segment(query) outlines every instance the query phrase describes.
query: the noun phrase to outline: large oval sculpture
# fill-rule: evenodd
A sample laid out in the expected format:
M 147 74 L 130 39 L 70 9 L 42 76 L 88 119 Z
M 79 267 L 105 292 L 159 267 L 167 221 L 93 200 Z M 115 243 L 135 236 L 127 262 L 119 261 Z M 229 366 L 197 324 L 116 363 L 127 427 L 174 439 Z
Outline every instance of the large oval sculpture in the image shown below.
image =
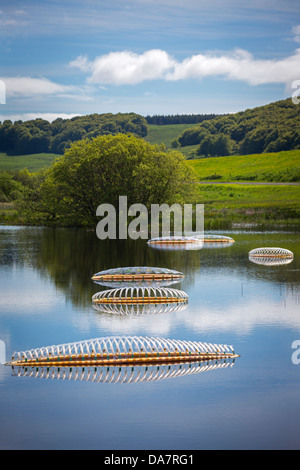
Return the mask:
M 293 260 L 293 253 L 289 250 L 283 248 L 273 247 L 262 247 L 254 249 L 249 252 L 249 260 L 257 264 L 269 266 L 276 265 L 290 264 Z
M 240 357 L 234 352 L 234 348 L 230 345 L 191 341 L 168 339 L 157 337 L 129 336 L 109 336 L 71 343 L 50 346 L 23 351 L 15 352 L 10 361 L 5 365 L 28 367 L 35 367 L 94 366 L 111 366 L 184 363 L 199 361 L 219 360 Z

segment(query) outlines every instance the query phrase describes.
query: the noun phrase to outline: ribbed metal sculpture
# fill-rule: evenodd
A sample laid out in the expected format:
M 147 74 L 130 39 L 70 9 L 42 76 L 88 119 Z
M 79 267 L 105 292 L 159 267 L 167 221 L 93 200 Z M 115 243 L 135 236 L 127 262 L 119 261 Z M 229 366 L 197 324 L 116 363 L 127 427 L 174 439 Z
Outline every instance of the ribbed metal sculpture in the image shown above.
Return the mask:
M 264 265 L 279 265 L 288 264 L 293 261 L 293 253 L 289 250 L 281 248 L 275 247 L 263 247 L 254 249 L 249 252 L 249 260 L 257 264 Z
M 204 234 L 204 235 L 203 239 L 204 243 L 233 243 L 236 241 L 232 238 L 227 236 L 215 234 Z
M 283 248 L 273 247 L 260 247 L 262 248 L 257 248 L 250 251 L 249 254 L 252 258 L 280 258 L 293 259 L 293 253 L 289 250 Z
M 186 303 L 188 300 L 188 296 L 184 291 L 167 287 L 146 286 L 148 287 L 140 286 L 126 287 L 101 291 L 93 295 L 92 300 L 94 304 L 100 304 L 104 305 L 111 304 L 117 305 L 118 304 L 158 304 L 162 303 L 166 304 L 173 303 Z
M 45 366 L 12 366 L 12 375 L 18 377 L 31 377 L 36 378 L 87 381 L 99 383 L 115 383 L 124 384 L 144 382 L 154 382 L 166 379 L 177 378 L 183 376 L 218 370 L 233 367 L 235 359 L 226 358 L 221 361 L 208 361 L 152 365 L 116 366 L 65 366 L 61 367 Z
M 200 250 L 203 246 L 203 240 L 199 237 L 193 236 L 195 237 L 181 236 L 171 236 L 167 237 L 159 237 L 150 239 L 147 243 L 153 248 L 165 249 L 178 250 Z
M 232 346 L 200 342 L 168 339 L 157 337 L 123 336 L 114 336 L 110 337 L 104 337 L 83 341 L 52 346 L 37 348 L 13 353 L 11 361 L 6 365 L 33 367 L 95 366 L 152 365 L 217 360 L 222 360 L 228 358 L 232 359 L 237 357 Z
M 230 246 L 234 244 L 235 240 L 232 238 L 227 236 L 214 234 L 204 234 L 203 243 L 204 243 L 203 248 L 222 248 Z
M 184 277 L 183 273 L 173 270 L 165 268 L 155 267 L 139 267 L 126 267 L 114 268 L 107 270 L 101 271 L 97 273 L 92 276 L 92 280 L 102 283 L 103 282 L 123 282 L 130 283 L 134 282 L 136 283 L 145 282 L 172 281 L 179 281 Z

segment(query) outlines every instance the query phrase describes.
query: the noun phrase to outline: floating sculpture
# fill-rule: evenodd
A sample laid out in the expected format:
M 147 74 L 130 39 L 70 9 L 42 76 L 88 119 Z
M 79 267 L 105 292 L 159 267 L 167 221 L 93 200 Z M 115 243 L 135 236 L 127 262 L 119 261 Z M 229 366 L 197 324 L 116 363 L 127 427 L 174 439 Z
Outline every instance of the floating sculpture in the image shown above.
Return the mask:
M 157 304 L 164 303 L 162 304 L 177 303 L 186 303 L 188 300 L 188 296 L 184 291 L 166 287 L 146 286 L 148 287 L 138 286 L 126 287 L 101 291 L 93 295 L 92 300 L 94 304 L 137 304 Z
M 232 238 L 227 236 L 215 234 L 205 234 L 203 238 L 204 243 L 233 243 L 236 241 Z
M 147 242 L 150 246 L 154 248 L 178 250 L 195 250 L 203 248 L 203 241 L 199 235 L 199 237 L 193 236 L 195 237 L 177 236 L 170 236 L 166 237 L 159 237 L 151 239 Z
M 275 247 L 261 247 L 263 248 L 258 248 L 254 249 L 249 252 L 249 256 L 257 258 L 259 257 L 266 258 L 270 257 L 271 258 L 283 258 L 292 259 L 293 257 L 293 253 L 289 250 L 281 248 Z
M 112 336 L 77 342 L 33 349 L 14 353 L 11 360 L 7 365 L 19 367 L 36 367 L 107 366 L 152 365 L 206 361 L 216 360 L 233 359 L 237 357 L 232 346 L 191 341 L 173 340 L 155 337 L 123 336 Z
M 18 377 L 22 377 L 26 376 L 36 378 L 87 381 L 99 383 L 123 383 L 151 382 L 188 375 L 213 371 L 218 369 L 222 369 L 234 366 L 235 359 L 226 358 L 221 361 L 208 361 L 192 362 L 176 364 L 143 365 L 127 366 L 77 366 L 73 367 L 67 366 L 60 367 L 38 366 L 12 366 L 12 375 Z
M 184 277 L 183 273 L 173 270 L 165 268 L 153 267 L 125 267 L 123 268 L 115 268 L 103 271 L 97 273 L 92 276 L 92 280 L 99 283 L 124 282 L 129 283 L 136 282 L 134 283 L 149 282 L 175 281 L 177 282 Z
M 288 264 L 293 261 L 293 253 L 286 249 L 274 247 L 264 247 L 260 248 L 254 249 L 249 252 L 249 260 L 257 264 L 262 265 L 270 266 Z

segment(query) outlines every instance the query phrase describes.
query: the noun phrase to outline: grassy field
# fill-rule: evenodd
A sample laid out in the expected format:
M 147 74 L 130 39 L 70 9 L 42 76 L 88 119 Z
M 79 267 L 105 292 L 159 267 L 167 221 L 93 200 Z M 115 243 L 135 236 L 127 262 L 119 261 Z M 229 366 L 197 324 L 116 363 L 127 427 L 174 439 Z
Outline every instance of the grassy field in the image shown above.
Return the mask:
M 257 154 L 241 156 L 234 156 L 207 158 L 194 160 L 188 160 L 199 176 L 199 180 L 230 181 L 248 181 L 291 182 L 300 181 L 300 150 L 292 150 L 275 153 Z
M 59 155 L 49 153 L 45 153 L 25 155 L 8 155 L 5 153 L 0 153 L 0 171 L 6 171 L 11 172 L 27 168 L 30 172 L 34 172 L 42 168 L 47 167 L 56 159 Z
M 149 125 L 148 130 L 148 134 L 144 139 L 152 144 L 164 144 L 167 148 L 171 148 L 171 141 L 179 136 L 184 130 L 194 126 L 190 124 L 175 124 L 173 125 Z M 182 150 L 184 149 L 180 149 L 180 151 Z
M 292 227 L 300 230 L 300 190 L 299 186 L 269 186 L 267 185 L 255 186 L 248 185 L 242 186 L 235 184 L 200 184 L 198 192 L 198 203 L 204 204 L 205 214 L 205 226 L 210 229 L 240 227 L 249 225 L 271 228 L 287 228 Z

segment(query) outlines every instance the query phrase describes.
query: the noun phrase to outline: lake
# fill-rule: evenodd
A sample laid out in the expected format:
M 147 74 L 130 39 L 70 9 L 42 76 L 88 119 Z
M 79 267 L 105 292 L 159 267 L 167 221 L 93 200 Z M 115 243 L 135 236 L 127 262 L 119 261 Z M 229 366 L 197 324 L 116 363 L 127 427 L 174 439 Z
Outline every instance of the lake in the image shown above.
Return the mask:
M 226 367 L 193 366 L 175 370 L 133 371 L 133 381 L 118 381 L 118 370 L 108 379 L 90 376 L 17 376 L 9 365 L 0 365 L 0 449 L 8 449 L 198 450 L 205 449 L 300 449 L 299 417 L 300 353 L 300 308 L 300 237 L 298 233 L 281 232 L 223 231 L 224 235 L 234 237 L 235 243 L 230 246 L 197 250 L 167 250 L 151 248 L 144 240 L 98 240 L 94 230 L 57 228 L 0 226 L 0 340 L 5 344 L 6 360 L 16 351 L 113 335 L 155 336 L 172 339 L 199 341 L 233 345 L 240 357 Z M 125 266 L 148 266 L 170 268 L 184 273 L 184 280 L 173 286 L 188 293 L 188 304 L 181 310 L 139 315 L 124 315 L 101 312 L 92 307 L 92 295 L 104 288 L 90 280 L 92 275 L 101 270 Z M 293 262 L 285 265 L 258 265 L 248 259 L 249 251 L 260 246 L 282 247 L 294 252 Z

